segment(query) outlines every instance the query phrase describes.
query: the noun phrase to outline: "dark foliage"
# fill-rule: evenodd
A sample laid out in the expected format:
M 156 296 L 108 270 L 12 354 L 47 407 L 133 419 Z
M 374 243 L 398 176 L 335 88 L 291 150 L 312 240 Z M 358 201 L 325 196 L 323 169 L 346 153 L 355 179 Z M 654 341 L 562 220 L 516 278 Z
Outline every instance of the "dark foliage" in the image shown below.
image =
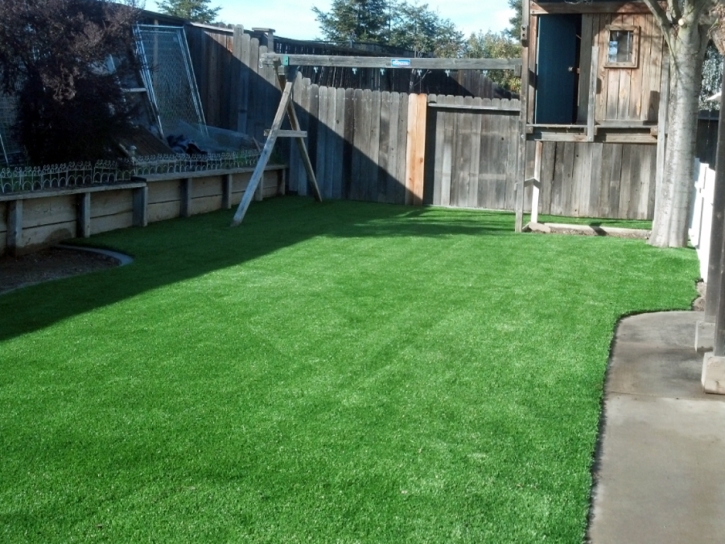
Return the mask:
M 4 92 L 18 95 L 19 103 L 16 130 L 19 142 L 25 147 L 32 163 L 37 164 L 72 161 L 92 161 L 112 156 L 114 147 L 113 136 L 121 134 L 130 127 L 132 112 L 121 91 L 120 81 L 125 79 L 124 72 L 134 72 L 132 26 L 138 13 L 132 0 L 128 0 L 125 5 L 113 4 L 105 0 L 1 0 L 0 5 L 0 82 Z M 110 73 L 108 59 L 112 54 L 118 65 L 115 73 Z
M 520 35 L 523 17 L 522 14 L 522 0 L 508 0 L 508 4 L 509 8 L 514 10 L 514 15 L 509 19 L 510 27 L 504 31 L 511 39 L 520 40 Z
M 409 51 L 418 56 L 428 53 L 441 57 L 457 57 L 461 55 L 464 47 L 464 36 L 450 20 L 442 18 L 426 4 L 410 3 L 404 0 L 333 0 L 328 13 L 316 7 L 312 8 L 325 40 L 340 45 L 351 45 L 355 43 L 373 43 Z
M 210 0 L 163 0 L 158 3 L 160 11 L 167 14 L 183 18 L 193 22 L 209 24 L 215 20 L 221 7 L 210 7 Z

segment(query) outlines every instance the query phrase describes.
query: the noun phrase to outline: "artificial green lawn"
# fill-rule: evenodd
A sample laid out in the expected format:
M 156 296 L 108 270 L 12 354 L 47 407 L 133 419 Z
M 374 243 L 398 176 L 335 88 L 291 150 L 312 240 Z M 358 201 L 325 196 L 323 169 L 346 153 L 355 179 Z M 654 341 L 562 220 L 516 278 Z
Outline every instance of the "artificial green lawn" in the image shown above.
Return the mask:
M 0 542 L 287 542 L 493 542 L 581 542 L 585 530 L 604 374 L 613 330 L 619 317 L 630 312 L 687 308 L 695 295 L 696 261 L 693 250 L 657 250 L 638 240 L 513 233 L 513 215 L 342 202 L 319 204 L 300 197 L 253 204 L 243 226 L 231 230 L 228 211 L 95 236 L 90 242 L 124 250 L 137 258 L 130 266 L 24 289 L 0 297 Z

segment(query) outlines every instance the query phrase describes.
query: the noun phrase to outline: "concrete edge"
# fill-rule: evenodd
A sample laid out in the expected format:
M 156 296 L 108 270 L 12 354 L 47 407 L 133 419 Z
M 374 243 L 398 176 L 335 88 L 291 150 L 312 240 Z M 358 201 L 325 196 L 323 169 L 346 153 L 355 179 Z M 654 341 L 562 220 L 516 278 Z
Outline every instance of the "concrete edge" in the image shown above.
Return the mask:
M 570 234 L 575 234 L 593 236 L 610 236 L 624 238 L 644 239 L 645 240 L 649 238 L 651 231 L 642 229 L 633 229 L 617 227 L 601 226 L 596 226 L 577 224 L 541 223 L 528 223 L 523 230 L 527 232 Z
M 106 249 L 72 245 L 73 244 L 57 244 L 55 247 L 68 250 L 82 251 L 99 254 L 113 258 L 119 261 L 119 266 L 124 266 L 130 264 L 134 261 L 133 257 L 116 251 Z

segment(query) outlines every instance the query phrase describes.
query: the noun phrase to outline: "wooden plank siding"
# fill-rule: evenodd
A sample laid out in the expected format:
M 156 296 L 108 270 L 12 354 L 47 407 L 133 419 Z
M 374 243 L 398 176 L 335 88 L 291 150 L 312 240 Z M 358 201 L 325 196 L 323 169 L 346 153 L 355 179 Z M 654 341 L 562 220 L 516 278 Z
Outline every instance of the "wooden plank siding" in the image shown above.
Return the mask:
M 542 185 L 539 201 L 539 212 L 544 214 L 563 215 L 578 217 L 620 218 L 625 219 L 651 219 L 653 214 L 653 203 L 655 187 L 656 146 L 645 144 L 624 144 L 557 142 L 543 142 L 541 178 Z M 532 150 L 536 142 L 528 142 Z M 530 206 L 530 197 L 527 201 L 527 210 Z
M 587 67 L 591 61 L 591 46 L 599 46 L 598 89 L 595 119 L 597 123 L 611 121 L 638 121 L 656 124 L 659 101 L 660 81 L 662 66 L 663 37 L 652 14 L 638 13 L 621 13 L 617 14 L 582 14 L 581 67 L 582 75 L 579 88 L 578 122 L 585 122 L 587 113 L 589 76 Z M 623 25 L 637 27 L 639 34 L 639 42 L 637 66 L 633 68 L 614 68 L 606 66 L 609 47 L 609 32 L 607 27 L 611 25 Z

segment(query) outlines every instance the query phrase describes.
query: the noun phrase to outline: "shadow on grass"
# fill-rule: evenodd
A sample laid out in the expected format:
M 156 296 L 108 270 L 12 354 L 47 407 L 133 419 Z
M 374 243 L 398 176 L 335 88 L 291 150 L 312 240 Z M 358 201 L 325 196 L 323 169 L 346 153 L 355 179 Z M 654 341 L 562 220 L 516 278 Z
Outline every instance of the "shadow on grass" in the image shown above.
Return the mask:
M 323 236 L 349 238 L 372 237 L 440 237 L 455 235 L 504 235 L 513 233 L 513 215 L 504 213 L 448 210 L 338 201 L 319 204 L 307 198 L 286 197 L 254 204 L 240 228 L 229 228 L 232 213 L 225 211 L 157 223 L 143 229 L 136 228 L 106 233 L 82 242 L 92 246 L 105 247 L 128 253 L 136 259 L 132 265 L 28 287 L 0 296 L 0 341 L 48 327 L 61 320 L 112 304 L 154 289 L 249 261 L 315 237 Z

